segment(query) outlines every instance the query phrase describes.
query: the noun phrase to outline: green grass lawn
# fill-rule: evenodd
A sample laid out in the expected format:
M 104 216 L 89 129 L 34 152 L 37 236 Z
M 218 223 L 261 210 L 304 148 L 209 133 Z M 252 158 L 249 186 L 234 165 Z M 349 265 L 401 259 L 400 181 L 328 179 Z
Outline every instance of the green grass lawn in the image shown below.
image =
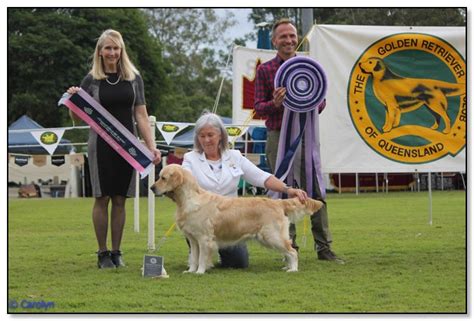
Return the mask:
M 346 260 L 345 266 L 316 260 L 310 232 L 307 232 L 307 245 L 303 246 L 303 221 L 298 224 L 300 251 L 299 273 L 287 273 L 281 270 L 283 266 L 280 255 L 253 242 L 249 242 L 250 268 L 243 270 L 213 269 L 204 275 L 184 274 L 187 258 L 187 246 L 180 232 L 174 231 L 156 254 L 164 256 L 168 279 L 148 279 L 141 276 L 142 256 L 147 253 L 147 228 L 146 199 L 141 199 L 141 233 L 133 232 L 133 199 L 127 202 L 127 218 L 122 249 L 127 267 L 115 270 L 99 270 L 96 266 L 96 243 L 91 220 L 92 199 L 10 199 L 8 206 L 8 288 L 9 312 L 132 312 L 155 313 L 190 312 L 227 312 L 358 313 L 362 312 L 453 313 L 466 313 L 466 201 L 464 192 L 446 192 L 433 192 L 433 226 L 428 225 L 428 192 L 352 194 L 329 194 L 327 199 L 335 252 Z M 156 242 L 160 239 L 173 222 L 174 204 L 168 199 L 156 198 Z M 32 308 L 42 302 L 43 306 Z

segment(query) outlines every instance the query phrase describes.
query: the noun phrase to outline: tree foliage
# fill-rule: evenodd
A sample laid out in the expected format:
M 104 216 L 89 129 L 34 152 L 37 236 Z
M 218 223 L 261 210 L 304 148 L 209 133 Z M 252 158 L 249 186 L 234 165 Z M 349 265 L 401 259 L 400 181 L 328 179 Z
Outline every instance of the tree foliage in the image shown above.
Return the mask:
M 314 21 L 319 24 L 371 25 L 428 26 L 466 26 L 466 10 L 463 8 L 313 8 L 313 13 Z M 272 23 L 282 18 L 289 18 L 294 22 L 300 36 L 302 35 L 302 28 L 300 8 L 254 8 L 248 18 L 256 24 L 263 22 L 268 22 Z
M 96 40 L 103 31 L 109 28 L 116 29 L 122 33 L 131 59 L 140 71 L 145 83 L 145 92 L 150 113 L 157 113 L 158 108 L 162 106 L 162 94 L 168 86 L 164 63 L 161 57 L 161 49 L 158 41 L 149 34 L 146 18 L 139 9 L 96 9 L 16 8 L 8 10 L 8 120 L 9 124 L 25 113 L 45 127 L 56 127 L 70 124 L 65 108 L 58 109 L 56 104 L 61 95 L 68 87 L 79 84 L 90 68 Z
M 203 110 L 213 108 L 216 97 L 222 78 L 226 76 L 224 69 L 229 47 L 225 48 L 232 40 L 223 38 L 227 29 L 237 23 L 230 12 L 221 17 L 212 9 L 164 9 L 146 9 L 152 34 L 163 44 L 163 57 L 170 65 L 169 76 L 172 81 L 171 88 L 164 96 L 166 109 L 162 111 L 164 119 L 175 121 L 195 121 Z M 230 116 L 232 108 L 232 86 L 230 80 L 226 79 L 219 102 L 218 113 L 224 116 Z
M 224 81 L 218 111 L 219 115 L 230 116 L 232 108 L 232 86 L 228 70 L 224 70 L 232 41 L 243 46 L 246 40 L 254 38 L 256 32 L 237 39 L 225 39 L 226 31 L 237 23 L 231 10 L 186 8 L 141 9 L 71 8 L 8 8 L 8 120 L 9 124 L 25 113 L 46 127 L 64 126 L 71 124 L 65 108 L 57 109 L 56 104 L 64 90 L 72 85 L 78 85 L 90 68 L 91 59 L 97 38 L 105 29 L 112 28 L 120 31 L 124 37 L 129 55 L 143 76 L 149 113 L 157 116 L 158 120 L 175 121 L 195 121 L 203 109 L 212 109 L 223 77 Z M 320 24 L 461 26 L 466 25 L 466 10 L 457 8 L 313 8 L 314 20 Z M 253 8 L 248 20 L 256 24 L 262 22 L 273 22 L 282 17 L 287 17 L 294 20 L 301 36 L 301 8 Z

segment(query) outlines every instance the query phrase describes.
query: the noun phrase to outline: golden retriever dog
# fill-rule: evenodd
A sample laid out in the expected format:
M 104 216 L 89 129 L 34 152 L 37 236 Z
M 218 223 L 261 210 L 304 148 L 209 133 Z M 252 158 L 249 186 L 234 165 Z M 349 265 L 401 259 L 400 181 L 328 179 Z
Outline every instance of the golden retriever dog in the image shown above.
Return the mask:
M 296 272 L 298 268 L 298 252 L 292 248 L 289 236 L 289 222 L 296 222 L 305 215 L 312 215 L 323 206 L 322 202 L 310 199 L 303 204 L 297 199 L 274 200 L 267 198 L 237 198 L 221 196 L 202 189 L 190 172 L 178 165 L 173 164 L 164 167 L 160 173 L 159 178 L 151 188 L 156 195 L 164 194 L 171 198 L 177 204 L 176 223 L 190 243 L 189 269 L 185 272 L 203 274 L 209 266 L 214 252 L 220 247 L 230 246 L 249 239 L 255 239 L 263 245 L 281 252 L 286 258 L 288 272 Z
M 383 131 L 387 132 L 391 131 L 393 127 L 399 126 L 401 114 L 415 110 L 425 105 L 432 114 L 435 119 L 435 121 L 431 129 L 436 130 L 439 126 L 441 118 L 445 124 L 443 133 L 448 134 L 451 129 L 451 123 L 447 113 L 448 104 L 446 96 L 459 96 L 465 94 L 466 89 L 465 84 L 451 83 L 433 79 L 425 79 L 401 77 L 390 70 L 381 58 L 372 57 L 358 64 L 363 73 L 372 75 L 373 79 L 373 90 L 376 97 L 386 107 L 386 117 Z

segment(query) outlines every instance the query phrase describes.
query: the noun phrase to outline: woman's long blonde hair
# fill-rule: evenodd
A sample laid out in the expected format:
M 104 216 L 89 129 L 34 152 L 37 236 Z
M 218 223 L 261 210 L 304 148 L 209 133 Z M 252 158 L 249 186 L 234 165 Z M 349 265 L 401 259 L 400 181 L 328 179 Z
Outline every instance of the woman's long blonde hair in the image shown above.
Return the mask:
M 108 39 L 112 40 L 115 44 L 121 48 L 121 53 L 120 58 L 118 64 L 118 74 L 123 80 L 132 81 L 139 72 L 130 60 L 126 51 L 125 45 L 121 33 L 113 29 L 109 29 L 104 31 L 98 39 L 97 42 L 94 53 L 92 67 L 89 73 L 92 75 L 94 79 L 103 79 L 107 78 L 101 56 L 100 57 L 100 52 L 103 47 L 105 40 Z

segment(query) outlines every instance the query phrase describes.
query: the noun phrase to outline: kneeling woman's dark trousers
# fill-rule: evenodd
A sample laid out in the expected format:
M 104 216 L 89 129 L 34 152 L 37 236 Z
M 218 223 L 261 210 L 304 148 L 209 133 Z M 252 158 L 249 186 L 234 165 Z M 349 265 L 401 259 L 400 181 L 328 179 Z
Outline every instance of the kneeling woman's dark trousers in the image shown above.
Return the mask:
M 220 259 L 220 267 L 229 268 L 247 268 L 249 264 L 249 256 L 246 244 L 239 244 L 237 245 L 219 249 L 218 251 Z M 188 239 L 186 238 L 187 243 L 190 250 L 190 244 Z
M 219 248 L 220 264 L 221 267 L 230 268 L 247 268 L 249 264 L 249 256 L 246 244 L 240 244 L 220 249 Z

